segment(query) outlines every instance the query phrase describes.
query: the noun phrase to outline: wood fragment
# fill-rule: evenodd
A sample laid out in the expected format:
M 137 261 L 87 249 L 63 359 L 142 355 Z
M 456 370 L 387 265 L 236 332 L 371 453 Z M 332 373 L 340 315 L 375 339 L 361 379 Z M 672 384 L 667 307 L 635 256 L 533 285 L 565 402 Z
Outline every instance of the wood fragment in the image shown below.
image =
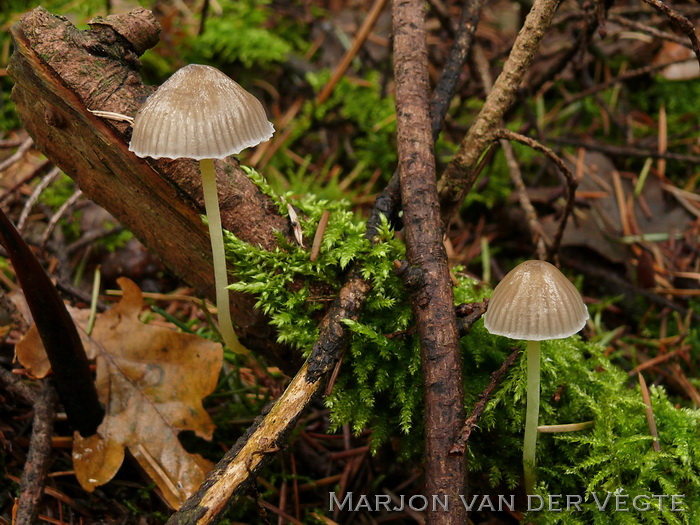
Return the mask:
M 394 75 L 396 86 L 397 144 L 404 227 L 409 263 L 423 273 L 422 285 L 409 292 L 418 330 L 424 379 L 425 433 L 425 495 L 439 494 L 455 502 L 463 492 L 466 468 L 463 458 L 448 455 L 463 415 L 463 399 L 461 355 L 452 288 L 439 211 L 429 101 L 428 62 L 424 20 L 423 2 L 419 0 L 395 0 L 392 7 L 394 30 Z M 433 524 L 466 523 L 466 510 L 457 504 L 445 512 L 431 507 L 426 510 L 427 521 Z
M 43 387 L 34 404 L 34 416 L 29 448 L 25 465 L 21 478 L 19 500 L 17 506 L 17 513 L 13 522 L 16 525 L 32 525 L 36 522 L 44 492 L 44 486 L 51 462 L 52 456 L 51 444 L 52 444 L 53 429 L 57 400 L 56 392 L 49 382 L 44 381 Z

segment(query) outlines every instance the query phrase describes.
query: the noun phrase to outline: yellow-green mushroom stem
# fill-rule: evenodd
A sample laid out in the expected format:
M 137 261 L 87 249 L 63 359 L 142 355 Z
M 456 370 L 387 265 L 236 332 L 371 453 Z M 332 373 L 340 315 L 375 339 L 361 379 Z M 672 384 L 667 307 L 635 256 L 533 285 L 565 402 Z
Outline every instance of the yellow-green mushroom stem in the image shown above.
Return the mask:
M 535 473 L 536 459 L 537 430 L 539 415 L 540 391 L 540 341 L 527 341 L 526 357 L 527 381 L 526 389 L 527 395 L 526 401 L 527 405 L 523 449 L 523 463 L 526 494 L 533 494 L 536 481 Z
M 202 180 L 202 187 L 211 243 L 215 281 L 216 303 L 220 334 L 226 346 L 235 353 L 244 354 L 250 353 L 239 341 L 233 327 L 230 310 L 228 287 L 228 277 L 221 220 L 218 199 L 215 168 L 213 159 L 203 159 L 199 161 Z

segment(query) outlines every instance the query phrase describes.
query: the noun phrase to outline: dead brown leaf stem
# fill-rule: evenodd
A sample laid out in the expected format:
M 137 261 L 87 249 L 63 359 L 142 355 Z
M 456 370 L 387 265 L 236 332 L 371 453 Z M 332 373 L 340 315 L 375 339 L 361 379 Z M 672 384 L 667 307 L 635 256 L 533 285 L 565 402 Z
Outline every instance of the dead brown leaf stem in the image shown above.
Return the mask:
M 424 379 L 425 429 L 425 494 L 442 494 L 451 501 L 457 501 L 464 488 L 465 468 L 464 459 L 448 455 L 463 415 L 463 402 L 460 348 L 452 288 L 439 213 L 433 149 L 432 128 L 429 106 L 428 58 L 424 25 L 424 3 L 419 0 L 395 0 L 392 7 L 394 30 L 394 73 L 396 92 L 398 166 L 408 259 L 411 265 L 422 272 L 421 286 L 409 290 L 419 336 Z M 455 505 L 450 512 L 427 511 L 427 523 L 462 523 L 466 521 L 465 510 Z
M 505 113 L 512 105 L 523 78 L 535 55 L 557 8 L 559 0 L 535 0 L 522 28 L 516 38 L 509 56 L 482 108 L 461 144 L 459 149 L 443 173 L 439 186 L 442 219 L 446 224 L 457 210 L 476 180 L 476 166 L 479 158 L 492 141 Z

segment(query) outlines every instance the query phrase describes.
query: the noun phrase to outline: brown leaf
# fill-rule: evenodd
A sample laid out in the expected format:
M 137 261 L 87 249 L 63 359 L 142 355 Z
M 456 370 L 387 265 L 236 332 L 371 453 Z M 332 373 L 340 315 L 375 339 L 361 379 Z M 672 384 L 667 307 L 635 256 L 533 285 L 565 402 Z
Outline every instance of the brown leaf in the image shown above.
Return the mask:
M 25 334 L 15 346 L 15 350 L 16 358 L 33 377 L 38 378 L 43 378 L 50 372 L 51 368 L 47 355 L 35 324 L 32 324 Z M 92 344 L 86 334 L 84 328 L 87 324 L 90 313 L 89 310 L 76 308 L 66 305 L 69 313 L 78 327 L 78 331 L 84 346 L 87 349 Z
M 121 277 L 118 281 L 124 293 L 122 300 L 114 307 L 97 318 L 92 335 L 92 344 L 87 345 L 89 358 L 94 358 L 97 366 L 97 390 L 107 413 L 96 434 L 85 439 L 76 432 L 74 436 L 73 457 L 76 476 L 83 487 L 89 491 L 109 481 L 119 469 L 127 447 L 145 471 L 156 483 L 169 505 L 177 509 L 201 484 L 211 465 L 199 455 L 186 453 L 176 436 L 180 430 L 190 430 L 209 440 L 215 427 L 202 405 L 202 398 L 211 393 L 216 386 L 223 356 L 222 346 L 193 335 L 180 333 L 166 328 L 143 324 L 138 318 L 142 308 L 142 293 L 132 281 Z

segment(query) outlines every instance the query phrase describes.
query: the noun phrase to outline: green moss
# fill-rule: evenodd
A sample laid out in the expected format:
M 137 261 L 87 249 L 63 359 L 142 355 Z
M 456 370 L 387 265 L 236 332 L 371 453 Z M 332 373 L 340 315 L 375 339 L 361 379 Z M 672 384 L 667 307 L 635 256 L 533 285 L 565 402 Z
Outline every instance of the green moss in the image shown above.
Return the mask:
M 189 62 L 211 62 L 219 64 L 239 61 L 247 68 L 267 65 L 284 61 L 293 48 L 289 41 L 281 36 L 279 28 L 271 28 L 266 25 L 271 12 L 268 7 L 269 1 L 238 1 L 224 0 L 220 2 L 221 14 L 207 18 L 204 33 L 191 38 L 188 43 Z
M 393 269 L 393 260 L 404 258 L 404 247 L 385 222 L 374 247 L 363 238 L 364 222 L 357 220 L 346 202 L 330 202 L 311 196 L 295 199 L 289 193 L 284 198 L 297 207 L 305 238 L 312 238 L 323 210 L 332 211 L 318 260 L 310 262 L 308 249 L 282 242 L 273 253 L 251 246 L 227 234 L 227 249 L 240 280 L 230 288 L 256 294 L 259 307 L 269 314 L 281 340 L 307 355 L 318 336 L 318 320 L 328 301 L 334 298 L 350 263 L 357 263 L 373 286 L 360 320 L 344 322 L 352 334 L 342 371 L 325 403 L 330 408 L 332 431 L 348 423 L 355 433 L 371 428 L 373 452 L 391 439 L 404 459 L 420 457 L 423 440 L 423 393 L 418 338 L 410 331 L 414 324 L 410 303 Z M 543 342 L 541 411 L 540 424 L 557 424 L 593 421 L 593 428 L 577 432 L 541 435 L 538 444 L 538 495 L 575 494 L 589 497 L 579 511 L 531 513 L 528 519 L 541 523 L 690 523 L 690 516 L 700 513 L 700 411 L 676 407 L 662 388 L 650 388 L 662 452 L 654 452 L 639 387 L 602 352 L 604 347 L 575 338 Z M 468 458 L 472 484 L 485 479 L 483 490 L 513 491 L 520 484 L 525 404 L 525 361 L 521 358 L 508 372 L 491 399 L 469 441 Z M 489 334 L 480 320 L 462 341 L 466 407 L 471 408 L 507 355 L 522 343 Z M 685 494 L 686 513 L 655 509 L 635 511 L 630 503 L 636 495 Z M 479 301 L 489 292 L 469 278 L 456 273 L 459 285 L 454 288 L 456 303 Z M 598 512 L 592 493 L 603 499 L 607 493 L 624 490 L 630 512 Z M 249 174 L 278 204 L 283 212 L 287 207 L 260 175 L 249 169 Z

